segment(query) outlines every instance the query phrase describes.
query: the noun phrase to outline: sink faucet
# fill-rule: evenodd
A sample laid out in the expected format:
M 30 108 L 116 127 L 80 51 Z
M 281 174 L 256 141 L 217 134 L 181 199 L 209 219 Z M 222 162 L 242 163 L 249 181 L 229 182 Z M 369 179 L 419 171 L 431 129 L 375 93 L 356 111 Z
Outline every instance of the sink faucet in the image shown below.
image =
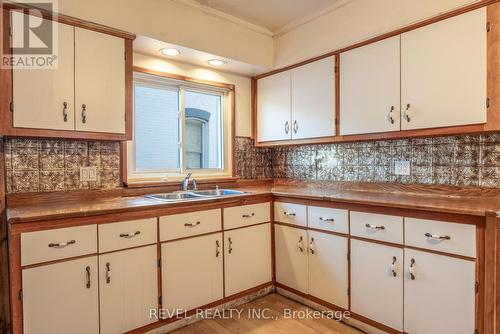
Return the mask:
M 193 173 L 188 173 L 184 178 L 182 182 L 182 189 L 183 191 L 187 191 L 188 189 L 189 184 L 189 180 L 192 174 Z

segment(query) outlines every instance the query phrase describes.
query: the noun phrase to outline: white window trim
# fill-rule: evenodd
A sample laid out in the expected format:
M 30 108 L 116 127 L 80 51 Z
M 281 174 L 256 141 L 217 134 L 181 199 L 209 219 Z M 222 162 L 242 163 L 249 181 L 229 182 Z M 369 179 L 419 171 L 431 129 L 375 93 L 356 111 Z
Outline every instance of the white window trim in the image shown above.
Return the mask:
M 175 181 L 182 180 L 188 172 L 192 173 L 193 177 L 200 179 L 204 179 L 232 177 L 233 163 L 232 158 L 233 142 L 232 138 L 234 137 L 232 126 L 233 108 L 232 104 L 234 91 L 226 88 L 174 79 L 166 78 L 160 76 L 138 72 L 134 72 L 134 82 L 133 86 L 135 89 L 135 82 L 138 81 L 144 84 L 164 88 L 170 87 L 173 89 L 178 89 L 180 96 L 180 124 L 181 150 L 180 169 L 145 172 L 135 172 L 135 139 L 127 142 L 127 183 L 142 182 L 154 182 Z M 222 117 L 221 124 L 222 160 L 222 168 L 194 169 L 186 169 L 183 163 L 185 160 L 185 150 L 181 147 L 185 141 L 185 108 L 183 104 L 184 99 L 183 96 L 185 90 L 196 92 L 211 93 L 221 96 L 221 115 Z M 134 121 L 133 138 L 135 138 L 135 123 Z M 133 108 L 133 119 L 135 119 L 135 108 Z M 135 91 L 132 98 L 135 99 Z

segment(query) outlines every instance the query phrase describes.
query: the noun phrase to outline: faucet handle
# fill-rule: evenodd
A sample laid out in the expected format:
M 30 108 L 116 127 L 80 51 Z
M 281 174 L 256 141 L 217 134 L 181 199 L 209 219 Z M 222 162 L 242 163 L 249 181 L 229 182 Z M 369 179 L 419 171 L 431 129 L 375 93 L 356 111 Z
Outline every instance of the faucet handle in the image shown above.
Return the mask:
M 197 182 L 196 179 L 193 178 L 192 181 L 193 186 L 193 190 L 198 190 L 197 186 Z

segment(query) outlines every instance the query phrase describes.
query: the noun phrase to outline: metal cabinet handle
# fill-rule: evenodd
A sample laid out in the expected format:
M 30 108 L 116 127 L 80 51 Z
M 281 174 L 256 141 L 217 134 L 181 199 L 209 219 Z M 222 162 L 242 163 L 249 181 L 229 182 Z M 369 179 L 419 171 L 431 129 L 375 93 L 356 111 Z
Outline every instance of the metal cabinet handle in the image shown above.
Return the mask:
M 67 110 L 68 104 L 67 102 L 63 102 L 63 118 L 64 122 L 67 122 L 68 118 L 68 112 Z
M 216 240 L 216 257 L 219 257 L 220 253 L 220 244 L 219 240 Z
M 394 105 L 393 107 L 392 105 L 388 114 L 388 121 L 392 124 L 396 123 L 395 122 L 394 118 L 393 117 L 393 113 L 395 109 Z
M 315 254 L 314 245 L 314 238 L 311 237 L 310 239 L 309 248 L 310 253 L 313 255 Z
M 289 122 L 287 121 L 285 124 L 285 133 L 288 134 L 290 130 L 289 126 Z
M 76 243 L 76 240 L 69 240 L 71 241 L 56 243 L 50 243 L 49 242 L 48 247 L 53 248 L 62 248 Z
M 303 243 L 303 238 L 304 237 L 300 236 L 298 242 L 298 247 L 301 253 L 302 252 L 303 254 L 304 250 Z
M 385 226 L 381 225 L 379 226 L 371 224 L 365 224 L 365 227 L 369 229 L 381 230 L 385 230 Z
M 106 282 L 108 285 L 111 281 L 111 268 L 110 263 L 106 263 Z
M 232 243 L 233 243 L 231 238 L 229 236 L 228 241 L 229 245 L 228 249 L 228 253 L 231 254 L 233 249 L 232 247 Z
M 283 211 L 284 215 L 289 216 L 296 216 L 296 214 L 294 213 L 289 212 L 285 211 L 284 212 Z
M 409 271 L 409 275 L 411 280 L 415 280 L 416 279 L 415 272 L 415 261 L 416 263 L 415 259 L 412 258 L 410 261 Z
M 335 220 L 336 219 L 332 218 L 319 217 L 319 219 L 320 221 L 329 222 L 333 223 Z
M 195 227 L 201 224 L 201 223 L 202 222 L 198 221 L 194 223 L 185 223 L 184 226 L 187 227 Z
M 391 270 L 393 277 L 397 277 L 396 266 L 397 258 L 395 256 L 392 258 L 391 269 Z
M 86 104 L 82 104 L 82 110 L 81 114 L 82 118 L 82 123 L 86 123 Z
M 293 124 L 293 130 L 296 135 L 298 131 L 298 122 L 295 120 Z
M 130 238 L 134 237 L 138 235 L 140 235 L 141 232 L 140 231 L 136 231 L 132 233 L 123 233 L 119 235 L 122 238 Z
M 245 218 L 251 218 L 255 216 L 255 213 L 250 213 L 252 214 L 243 214 L 242 217 Z
M 439 235 L 435 235 L 430 233 L 425 233 L 425 237 L 436 240 L 451 240 L 451 237 L 447 235 L 443 236 Z
M 86 288 L 89 289 L 91 288 L 91 278 L 90 267 L 88 266 L 85 268 L 86 272 Z
M 408 122 L 412 121 L 411 120 L 409 113 L 409 111 L 411 107 L 411 105 L 409 104 L 407 104 L 406 107 L 404 114 L 404 119 Z

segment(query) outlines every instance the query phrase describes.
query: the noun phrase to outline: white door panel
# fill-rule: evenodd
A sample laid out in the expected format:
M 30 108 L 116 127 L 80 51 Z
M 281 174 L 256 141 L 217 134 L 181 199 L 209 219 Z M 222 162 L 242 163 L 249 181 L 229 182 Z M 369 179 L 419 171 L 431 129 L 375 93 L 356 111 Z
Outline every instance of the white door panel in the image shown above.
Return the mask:
M 400 35 L 345 52 L 340 55 L 340 131 L 341 135 L 359 134 L 394 131 L 400 130 Z
M 402 130 L 482 123 L 486 123 L 487 73 L 487 56 L 486 7 L 476 10 L 405 33 L 401 35 L 401 76 Z M 404 115 L 408 105 L 408 120 Z
M 405 275 L 404 304 L 405 313 L 404 318 L 404 331 L 412 334 L 440 334 L 444 333 L 463 334 L 474 333 L 475 313 L 475 262 L 405 248 L 405 263 L 406 271 Z M 410 276 L 409 266 L 413 267 L 411 273 L 415 276 L 412 280 Z
M 291 140 L 291 103 L 290 98 L 291 94 L 290 89 L 290 71 L 286 71 L 277 74 L 262 78 L 257 81 L 257 116 L 258 142 L 262 142 L 280 140 Z
M 291 70 L 291 101 L 292 127 L 292 139 L 300 139 L 322 137 L 335 136 L 335 57 L 332 56 L 327 58 L 304 65 Z

